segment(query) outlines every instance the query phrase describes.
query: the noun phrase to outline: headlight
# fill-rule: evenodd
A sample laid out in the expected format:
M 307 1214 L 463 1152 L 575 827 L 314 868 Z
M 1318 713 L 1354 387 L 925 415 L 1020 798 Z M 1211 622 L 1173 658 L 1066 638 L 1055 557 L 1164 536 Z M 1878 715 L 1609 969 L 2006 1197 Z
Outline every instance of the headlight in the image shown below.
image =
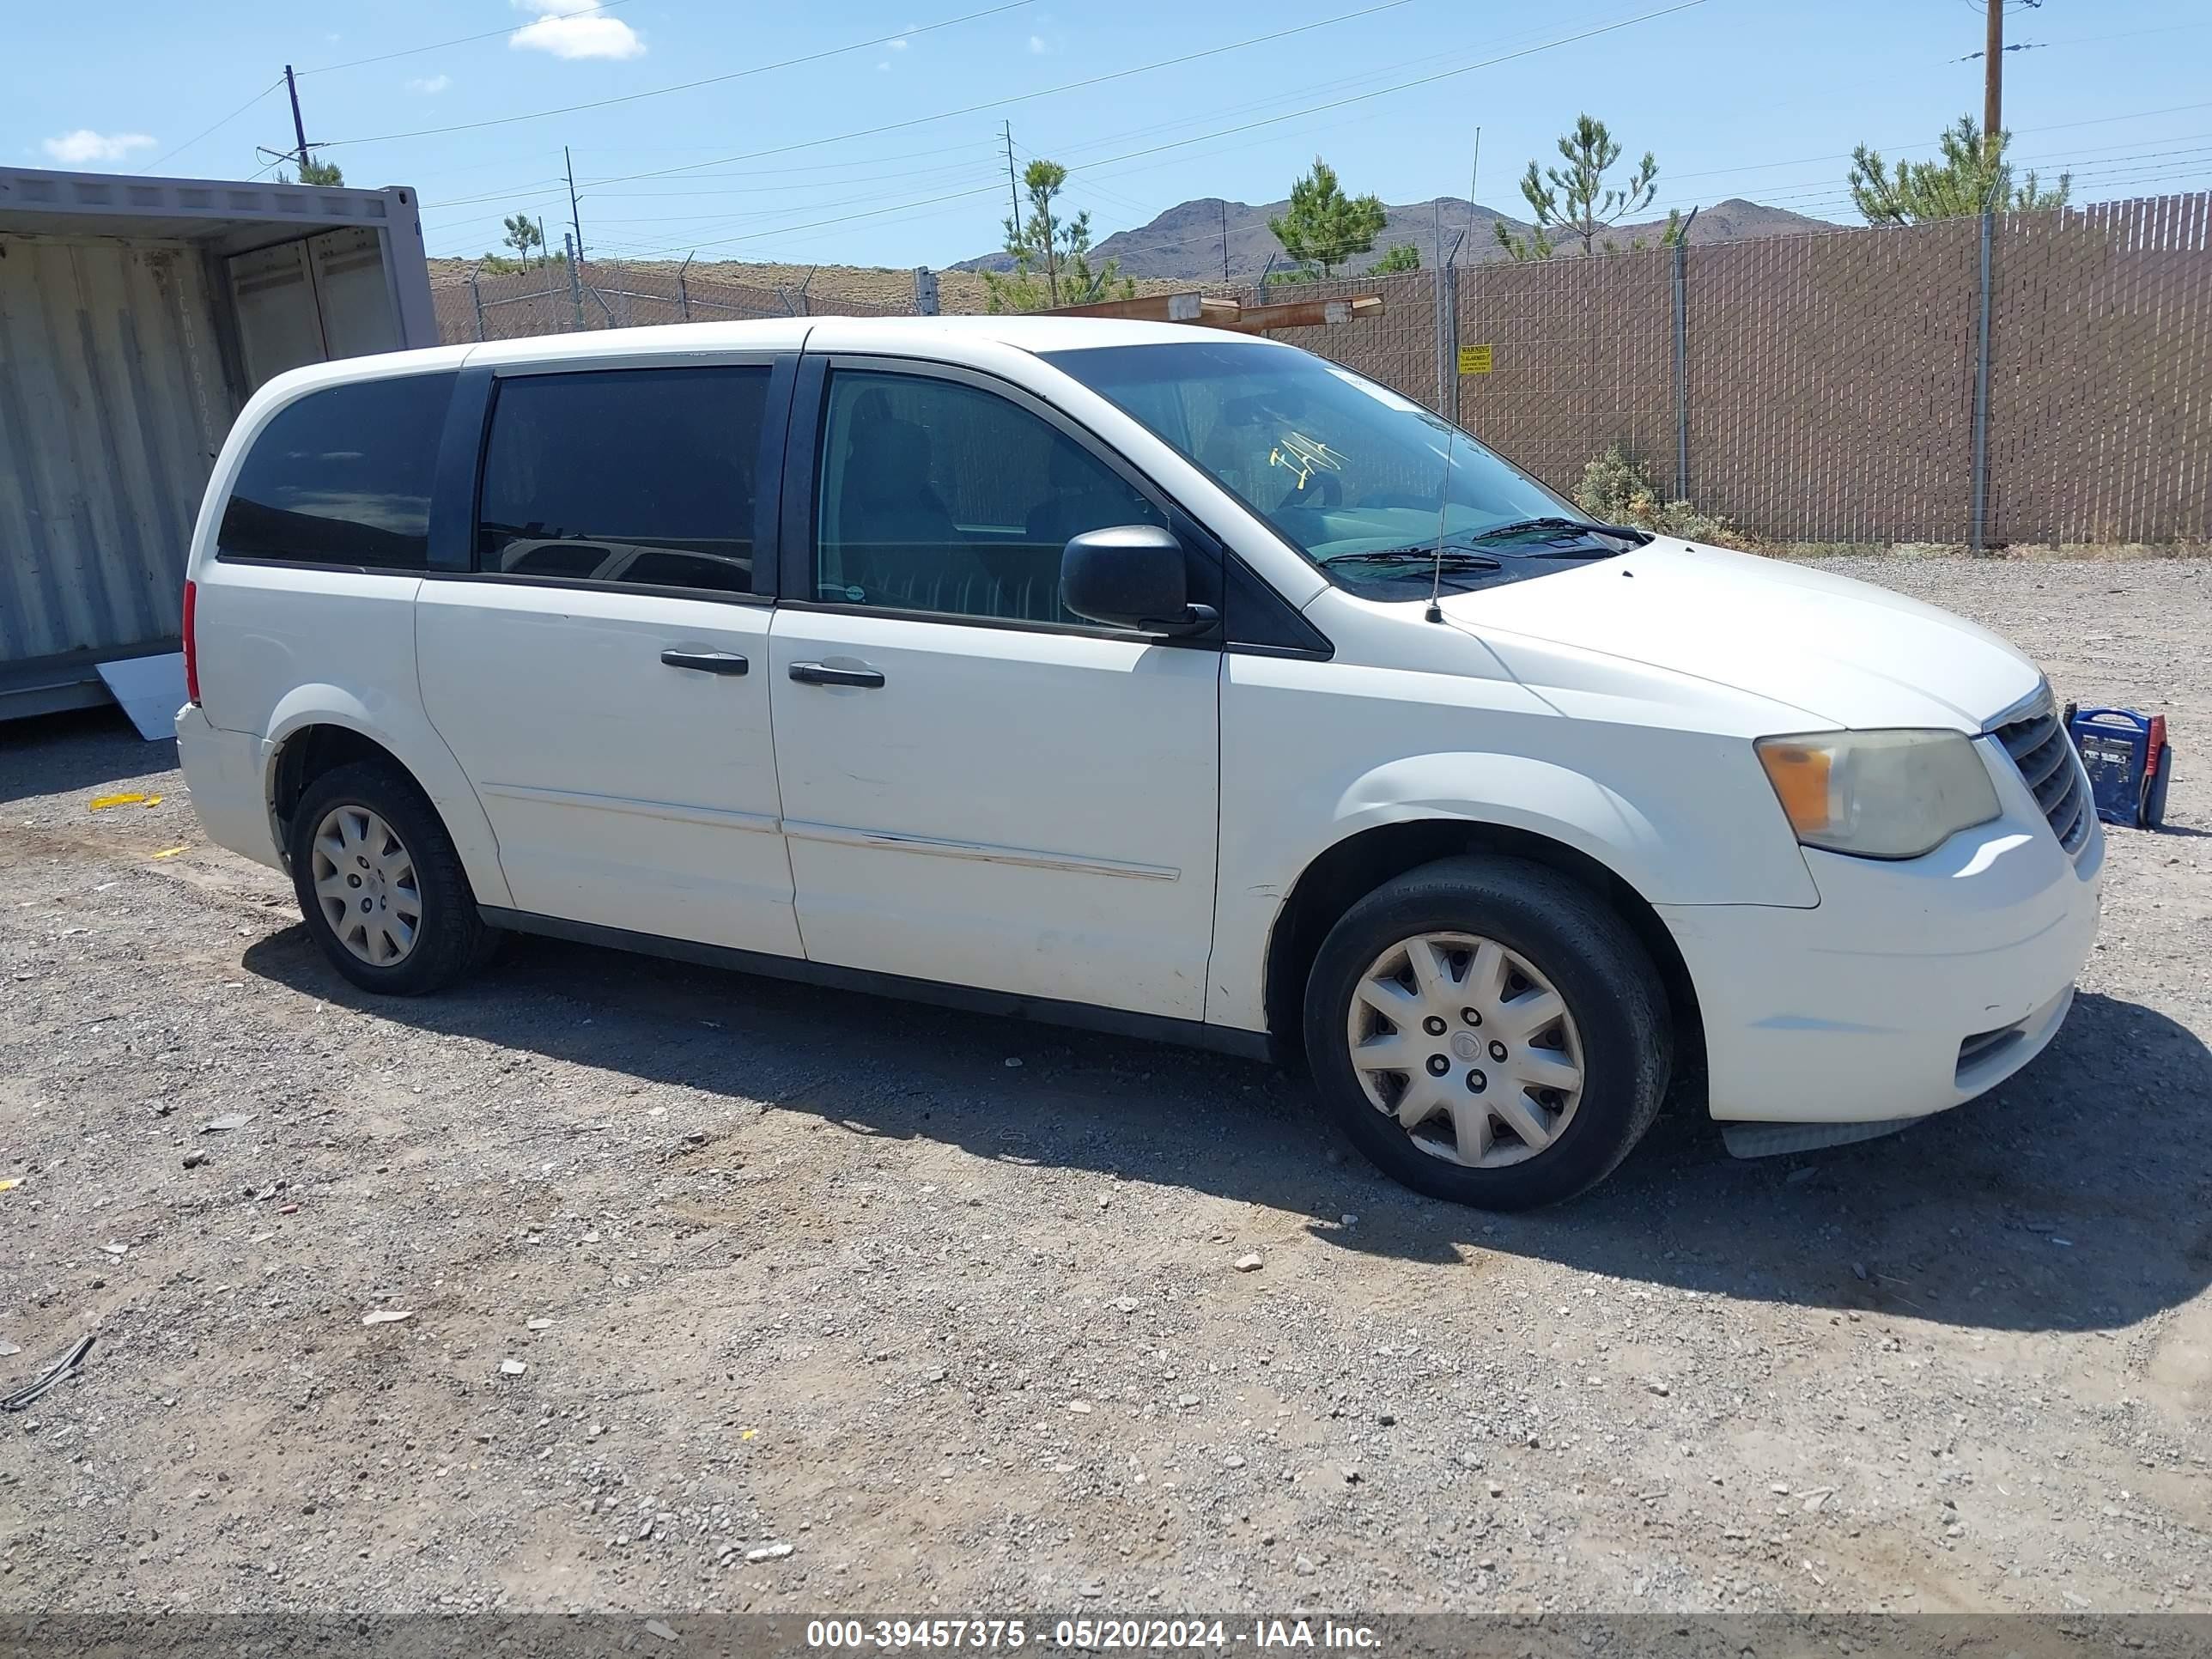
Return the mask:
M 1953 731 L 1890 730 L 1768 737 L 1756 743 L 1759 757 L 1799 841 L 1805 845 L 1855 856 L 1893 860 L 1915 858 L 1931 851 L 1956 832 L 1996 817 L 2000 807 L 1984 763 L 1968 738 Z

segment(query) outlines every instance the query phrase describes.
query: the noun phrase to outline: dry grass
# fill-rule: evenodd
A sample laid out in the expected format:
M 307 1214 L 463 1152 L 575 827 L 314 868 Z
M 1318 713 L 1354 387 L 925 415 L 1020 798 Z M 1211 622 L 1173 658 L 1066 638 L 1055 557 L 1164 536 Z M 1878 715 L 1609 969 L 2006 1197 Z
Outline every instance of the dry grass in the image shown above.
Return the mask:
M 882 307 L 908 307 L 914 294 L 913 271 L 904 269 L 695 260 L 689 269 L 692 276 L 762 289 L 805 293 L 811 310 L 832 313 L 842 301 Z M 977 314 L 987 310 L 987 289 L 981 272 L 948 270 L 938 273 L 940 311 L 948 314 Z M 475 260 L 434 258 L 428 262 L 432 286 L 465 282 Z M 1137 283 L 1139 294 L 1184 291 L 1198 285 L 1186 281 L 1143 279 Z M 631 268 L 673 276 L 681 261 L 635 262 Z

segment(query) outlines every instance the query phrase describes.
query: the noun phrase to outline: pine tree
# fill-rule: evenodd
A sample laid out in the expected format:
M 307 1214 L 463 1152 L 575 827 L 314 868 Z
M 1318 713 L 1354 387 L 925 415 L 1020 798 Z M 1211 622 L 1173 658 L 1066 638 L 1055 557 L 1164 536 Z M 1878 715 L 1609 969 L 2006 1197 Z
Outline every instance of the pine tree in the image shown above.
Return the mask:
M 1348 258 L 1371 250 L 1387 220 L 1384 206 L 1373 193 L 1350 198 L 1344 194 L 1336 172 L 1318 156 L 1310 173 L 1293 184 L 1286 213 L 1269 219 L 1269 228 L 1291 258 L 1306 266 L 1317 266 L 1324 281 Z
M 1062 165 L 1041 158 L 1031 161 L 1023 176 L 1030 209 L 1025 220 L 1006 219 L 1005 250 L 1015 262 L 1012 274 L 984 271 L 988 307 L 993 313 L 1030 312 L 1135 295 L 1134 281 L 1121 276 L 1117 260 L 1109 259 L 1095 270 L 1090 262 L 1091 238 L 1087 209 L 1064 221 L 1055 217 L 1055 206 L 1068 170 Z
M 532 250 L 542 246 L 542 234 L 533 217 L 526 212 L 514 214 L 505 218 L 503 244 L 514 249 L 519 262 L 526 263 Z
M 2033 210 L 2064 207 L 2070 196 L 2070 174 L 2062 173 L 2052 189 L 2041 188 L 2037 173 L 2029 170 L 2015 185 L 2010 164 L 2003 159 L 2012 135 L 2000 131 L 1994 145 L 1985 145 L 1978 124 L 1969 115 L 1964 115 L 1939 138 L 1940 159 L 1924 162 L 1898 162 L 1891 171 L 1880 154 L 1864 143 L 1856 149 L 1848 179 L 1854 204 L 1869 224 L 1910 224 L 1979 214 L 1986 208 L 1994 211 Z
M 1520 182 L 1521 192 L 1531 209 L 1534 223 L 1527 238 L 1514 236 L 1502 222 L 1492 222 L 1498 241 L 1516 261 L 1548 258 L 1567 240 L 1579 239 L 1585 257 L 1600 251 L 1599 236 L 1624 217 L 1649 207 L 1656 194 L 1657 165 L 1648 150 L 1624 185 L 1608 185 L 1606 175 L 1621 158 L 1622 149 L 1602 122 L 1583 112 L 1571 131 L 1556 141 L 1564 165 L 1543 168 L 1533 159 Z M 1660 243 L 1664 246 L 1680 240 L 1680 215 L 1671 211 Z M 1604 242 L 1601 251 L 1614 252 L 1614 243 Z
M 341 167 L 337 163 L 319 160 L 311 156 L 298 166 L 296 181 L 292 175 L 280 172 L 276 176 L 276 182 L 283 184 L 300 183 L 309 185 L 337 186 L 344 183 Z

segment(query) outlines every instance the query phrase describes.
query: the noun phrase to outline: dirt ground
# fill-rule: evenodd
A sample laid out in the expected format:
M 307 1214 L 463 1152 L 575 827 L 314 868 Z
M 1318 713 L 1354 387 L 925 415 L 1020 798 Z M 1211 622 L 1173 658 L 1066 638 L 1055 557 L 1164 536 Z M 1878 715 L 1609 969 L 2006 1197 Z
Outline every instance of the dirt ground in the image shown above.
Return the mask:
M 2074 1016 L 2053 1050 L 1995 1095 L 1902 1136 L 1802 1159 L 1731 1162 L 1711 1125 L 1677 1109 L 1596 1194 L 1551 1212 L 1499 1219 L 1420 1200 L 1376 1177 L 1312 1115 L 1301 1084 L 1259 1066 L 545 943 L 518 941 L 482 979 L 435 1000 L 372 1002 L 331 973 L 307 940 L 281 878 L 204 844 L 168 744 L 143 744 L 108 714 L 0 727 L 0 1376 L 11 1388 L 96 1333 L 82 1374 L 0 1425 L 0 1610 L 1195 1610 L 2212 1609 L 2212 564 L 2027 563 L 1921 558 L 1838 565 L 1951 606 L 2006 632 L 2045 662 L 2062 695 L 2168 712 L 2181 757 L 2166 834 L 2112 832 L 2106 922 Z M 159 794 L 158 805 L 88 808 L 112 792 Z

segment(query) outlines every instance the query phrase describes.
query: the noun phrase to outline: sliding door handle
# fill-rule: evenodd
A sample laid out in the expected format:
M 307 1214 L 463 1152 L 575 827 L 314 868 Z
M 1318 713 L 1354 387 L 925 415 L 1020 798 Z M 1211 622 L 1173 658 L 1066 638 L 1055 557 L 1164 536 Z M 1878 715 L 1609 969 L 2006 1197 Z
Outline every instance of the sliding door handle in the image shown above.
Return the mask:
M 885 683 L 884 673 L 873 668 L 843 668 L 817 662 L 793 662 L 789 667 L 789 678 L 800 684 L 866 688 L 881 688 Z
M 726 676 L 745 676 L 749 671 L 748 659 L 741 654 L 709 651 L 687 651 L 669 647 L 660 652 L 660 661 L 668 666 Z

